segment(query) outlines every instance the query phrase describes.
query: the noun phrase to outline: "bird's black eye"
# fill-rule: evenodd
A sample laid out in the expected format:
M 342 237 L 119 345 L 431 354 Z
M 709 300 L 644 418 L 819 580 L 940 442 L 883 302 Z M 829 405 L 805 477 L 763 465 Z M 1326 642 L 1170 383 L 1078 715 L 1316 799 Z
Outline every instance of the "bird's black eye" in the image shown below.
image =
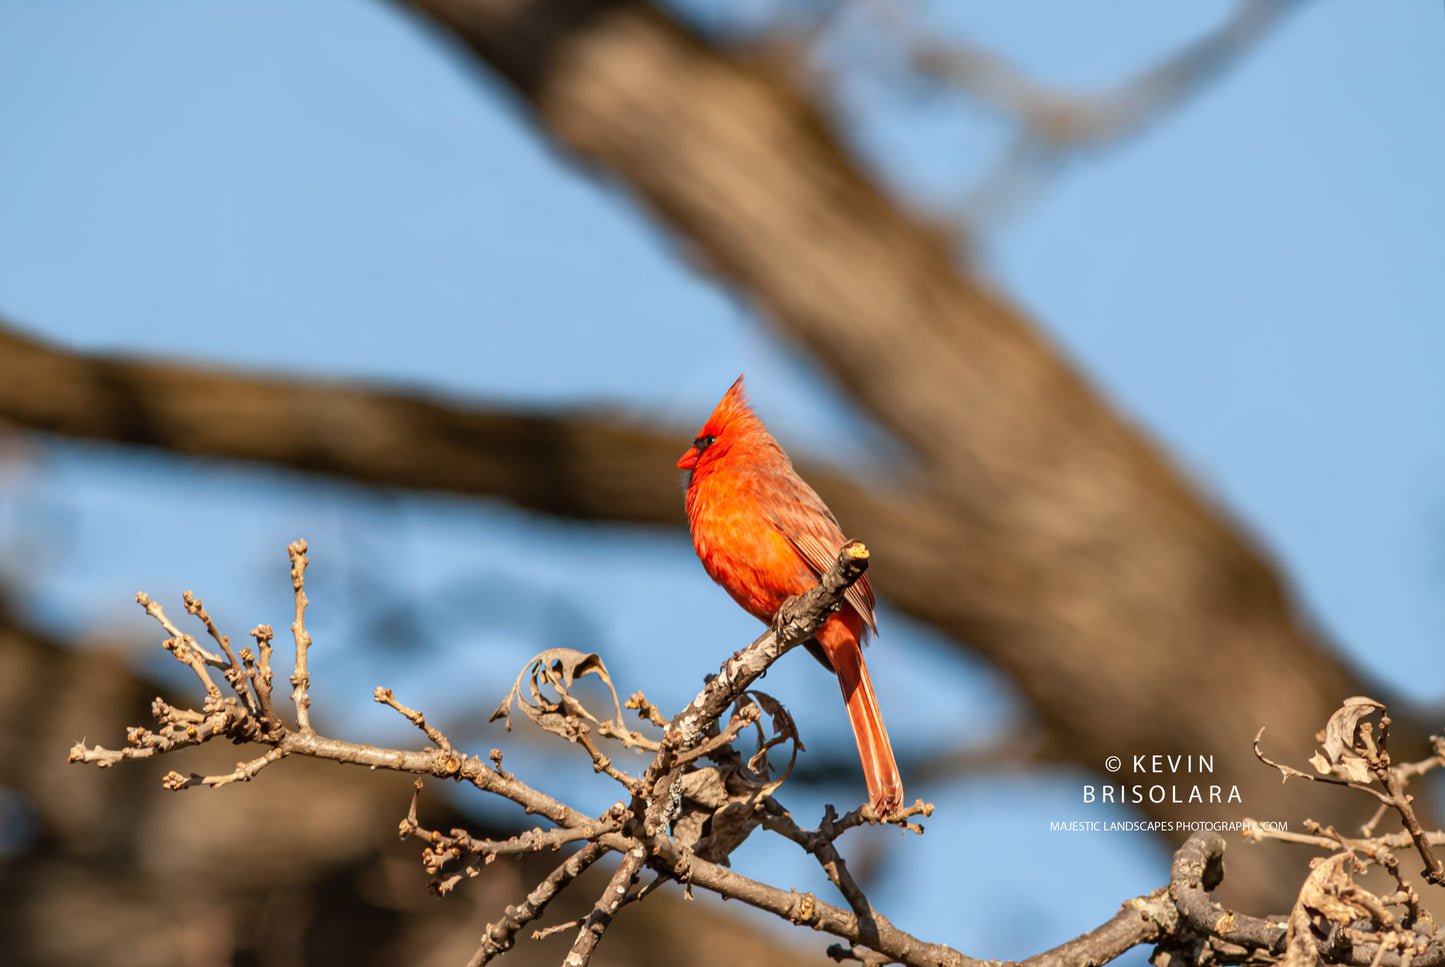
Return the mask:
M 700 435 L 694 441 L 694 447 L 698 450 L 700 454 L 716 441 L 715 435 Z

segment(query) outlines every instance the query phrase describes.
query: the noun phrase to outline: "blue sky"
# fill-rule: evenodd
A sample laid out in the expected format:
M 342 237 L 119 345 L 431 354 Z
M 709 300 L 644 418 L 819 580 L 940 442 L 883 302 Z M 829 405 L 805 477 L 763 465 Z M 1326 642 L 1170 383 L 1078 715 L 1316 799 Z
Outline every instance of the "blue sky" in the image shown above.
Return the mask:
M 49 339 L 75 346 L 379 382 L 467 400 L 606 405 L 691 432 L 737 373 L 746 370 L 755 404 L 790 450 L 867 466 L 877 439 L 823 377 L 731 296 L 691 270 L 673 242 L 610 183 L 574 170 L 536 134 L 508 93 L 391 6 L 376 2 L 0 2 L 0 312 Z M 1303 5 L 1255 54 L 1143 136 L 1072 163 L 1031 206 L 981 240 L 979 268 L 1028 311 L 1131 420 L 1158 439 L 1210 498 L 1255 535 L 1294 585 L 1304 610 L 1352 661 L 1422 703 L 1440 699 L 1439 645 L 1445 629 L 1445 468 L 1441 306 L 1445 63 L 1439 5 L 1320 2 Z M 702 575 L 682 534 L 552 522 L 485 502 L 367 492 L 225 466 L 181 464 L 103 447 L 42 445 L 0 477 L 0 547 L 34 620 L 74 633 L 115 626 L 152 636 L 129 601 L 139 587 L 173 603 L 190 586 L 238 633 L 259 621 L 286 623 L 285 542 L 301 534 L 312 540 L 318 707 L 339 733 L 399 736 L 368 696 L 378 683 L 462 728 L 491 710 L 538 642 L 586 641 L 627 685 L 663 703 L 685 701 L 701 673 L 757 627 Z M 865 830 L 891 857 L 874 899 L 907 927 L 980 956 L 1011 957 L 1039 949 L 1007 912 L 1028 891 L 1031 849 L 1098 873 L 1088 899 L 1048 914 L 1055 943 L 1110 916 L 1117 902 L 1160 883 L 1168 856 L 1144 837 L 1048 834 L 1047 819 L 1077 812 L 1079 775 L 983 777 L 918 791 L 941 805 L 924 841 Z M 1229 4 L 990 2 L 936 8 L 935 29 L 993 47 L 1045 81 L 1073 89 L 1103 89 L 1219 20 Z M 852 138 L 880 174 L 917 205 L 951 203 L 1004 145 L 1005 121 L 960 101 L 898 96 L 856 84 L 844 104 Z M 988 731 L 1016 711 L 1005 684 L 884 606 L 873 671 L 897 742 L 932 742 L 927 707 L 957 708 L 961 729 Z M 797 712 L 806 742 L 836 749 L 842 710 L 810 661 L 777 668 L 765 685 Z M 343 653 L 374 622 L 402 620 L 426 660 L 446 662 L 448 682 L 416 673 L 414 652 Z M 820 885 L 803 859 L 752 843 L 740 866 L 797 885 Z M 407 588 L 424 616 L 365 614 L 368 588 Z M 571 573 L 600 552 L 617 564 L 579 592 Z M 960 885 L 946 866 L 962 852 L 991 874 Z M 658 640 L 658 618 L 690 616 L 686 641 Z M 606 804 L 611 790 L 591 785 L 564 791 Z M 655 681 L 659 652 L 680 672 Z M 802 818 L 819 804 L 795 795 Z M 960 899 L 980 916 L 955 916 Z

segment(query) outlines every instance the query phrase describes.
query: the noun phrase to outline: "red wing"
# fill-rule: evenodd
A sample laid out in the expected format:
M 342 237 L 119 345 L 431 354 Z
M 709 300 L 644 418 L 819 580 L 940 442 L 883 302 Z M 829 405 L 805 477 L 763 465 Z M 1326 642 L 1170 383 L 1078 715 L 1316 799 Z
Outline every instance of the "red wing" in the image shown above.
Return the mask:
M 797 495 L 806 513 L 787 515 L 789 519 L 775 512 L 771 515 L 779 530 L 815 573 L 820 576 L 835 562 L 838 552 L 846 541 L 834 517 L 818 497 L 810 491 Z M 875 599 L 869 581 L 865 575 L 845 592 L 845 601 L 857 611 L 871 631 L 876 634 L 877 628 L 874 616 Z

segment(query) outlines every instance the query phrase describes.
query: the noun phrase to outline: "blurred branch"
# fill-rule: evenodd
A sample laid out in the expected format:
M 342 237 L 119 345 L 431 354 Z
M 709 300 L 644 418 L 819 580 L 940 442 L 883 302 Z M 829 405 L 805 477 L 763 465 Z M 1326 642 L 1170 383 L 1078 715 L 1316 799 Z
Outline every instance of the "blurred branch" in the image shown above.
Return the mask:
M 593 414 L 550 414 L 505 408 L 468 407 L 431 396 L 313 378 L 251 374 L 193 364 L 129 359 L 67 351 L 23 334 L 0 318 L 0 418 L 31 429 L 67 436 L 150 447 L 177 454 L 246 460 L 379 485 L 495 496 L 521 506 L 564 516 L 640 522 L 677 522 L 680 489 L 672 472 L 637 475 L 638 466 L 670 467 L 676 458 L 673 438 Z
M 1001 724 L 998 735 L 992 739 L 969 737 L 955 746 L 946 744 L 949 737 L 941 737 L 925 746 L 905 746 L 897 755 L 900 771 L 914 783 L 937 785 L 964 779 L 981 779 L 1006 774 L 1040 774 L 1069 760 L 1065 750 L 1053 748 L 1037 724 L 1021 716 Z M 851 779 L 856 768 L 856 758 L 851 749 L 841 746 L 836 749 L 811 749 L 807 761 L 799 764 L 792 777 L 797 782 L 831 787 Z
M 1096 145 L 1134 135 L 1194 95 L 1249 52 L 1302 0 L 1240 0 L 1224 23 L 1101 95 L 1082 95 L 1045 87 L 993 52 L 977 46 L 947 43 L 910 25 L 892 2 L 874 3 L 917 71 L 1017 117 L 1032 136 L 1058 149 Z
M 1221 24 L 1101 95 L 1082 95 L 1046 87 L 997 54 L 979 46 L 946 41 L 915 23 L 895 0 L 875 0 L 867 5 L 886 40 L 894 44 L 918 75 L 960 91 L 1017 119 L 1018 131 L 990 173 L 967 193 L 961 212 L 968 227 L 993 219 L 1010 207 L 1049 170 L 1073 154 L 1095 149 L 1135 136 L 1173 112 L 1258 46 L 1302 0 L 1239 0 L 1231 14 Z

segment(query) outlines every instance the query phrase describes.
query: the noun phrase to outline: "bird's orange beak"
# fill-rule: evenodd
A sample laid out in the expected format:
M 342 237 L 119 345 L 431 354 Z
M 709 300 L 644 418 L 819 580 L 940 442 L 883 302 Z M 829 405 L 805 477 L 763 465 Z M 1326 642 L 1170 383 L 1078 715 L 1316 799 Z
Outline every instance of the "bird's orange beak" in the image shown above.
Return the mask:
M 690 447 L 679 459 L 676 464 L 677 468 L 685 470 L 692 470 L 695 466 L 700 455 L 697 447 Z

